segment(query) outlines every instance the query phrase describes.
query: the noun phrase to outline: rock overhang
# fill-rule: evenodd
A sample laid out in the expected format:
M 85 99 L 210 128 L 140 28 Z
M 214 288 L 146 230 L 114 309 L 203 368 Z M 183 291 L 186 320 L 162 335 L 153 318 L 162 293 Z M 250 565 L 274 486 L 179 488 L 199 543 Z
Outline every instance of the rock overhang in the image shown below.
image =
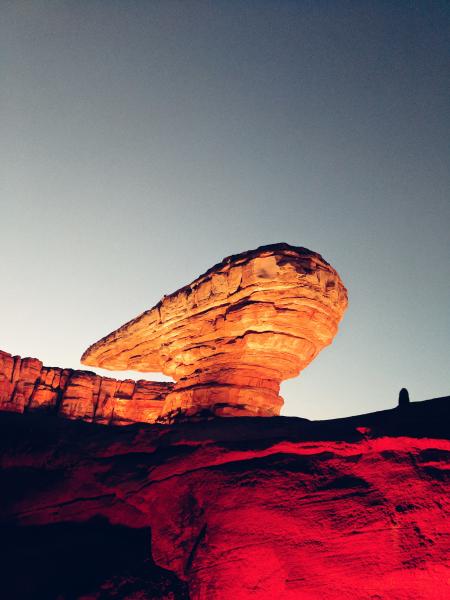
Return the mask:
M 234 406 L 239 414 L 278 414 L 282 401 L 278 394 L 280 382 L 296 375 L 311 362 L 322 348 L 331 343 L 347 305 L 347 291 L 338 274 L 320 255 L 305 248 L 282 243 L 264 246 L 228 257 L 199 276 L 193 282 L 166 296 L 156 305 L 117 329 L 88 348 L 81 359 L 84 364 L 114 370 L 134 370 L 144 372 L 162 372 L 174 378 L 176 383 L 165 408 L 166 412 L 174 410 L 190 411 L 197 407 Z

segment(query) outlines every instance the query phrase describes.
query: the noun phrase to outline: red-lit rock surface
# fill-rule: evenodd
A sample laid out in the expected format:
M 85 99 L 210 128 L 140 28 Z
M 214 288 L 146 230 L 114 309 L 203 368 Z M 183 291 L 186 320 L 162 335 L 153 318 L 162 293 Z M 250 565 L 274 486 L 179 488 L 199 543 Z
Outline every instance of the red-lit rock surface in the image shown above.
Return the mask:
M 294 418 L 240 418 L 174 425 L 135 425 L 128 427 L 107 427 L 38 415 L 0 414 L 2 532 L 2 590 L 5 598 L 85 599 L 248 600 L 444 600 L 450 596 L 449 456 L 449 397 L 369 415 L 316 423 Z
M 43 366 L 42 362 L 35 358 L 23 358 L 0 351 L 0 410 L 20 413 L 44 410 L 72 419 L 78 419 L 105 424 L 127 424 L 135 422 L 153 423 L 160 415 L 165 397 L 172 387 L 173 383 L 148 381 L 118 380 L 107 377 L 102 377 L 92 372 Z
M 172 377 L 177 382 L 166 398 L 163 414 L 169 415 L 181 411 L 188 415 L 207 409 L 221 416 L 253 415 L 270 416 L 279 414 L 283 401 L 279 394 L 281 381 L 298 375 L 334 337 L 347 305 L 347 293 L 337 273 L 320 255 L 306 249 L 282 244 L 275 244 L 226 258 L 190 284 L 163 299 L 155 306 L 88 348 L 81 360 L 83 364 L 115 370 L 128 369 L 147 372 L 160 371 Z

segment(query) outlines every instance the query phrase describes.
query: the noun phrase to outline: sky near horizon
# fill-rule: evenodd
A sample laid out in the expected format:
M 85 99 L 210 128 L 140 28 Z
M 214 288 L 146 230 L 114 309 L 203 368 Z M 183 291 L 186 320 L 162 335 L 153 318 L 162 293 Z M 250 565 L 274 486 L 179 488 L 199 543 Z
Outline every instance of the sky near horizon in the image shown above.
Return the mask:
M 443 2 L 218 1 L 214 2 L 74 1 L 3 1 L 0 10 L 0 186 L 0 350 L 40 358 L 46 365 L 80 368 L 79 357 L 89 345 L 193 279 L 225 256 L 271 243 L 285 242 L 318 251 L 339 273 L 349 292 L 349 307 L 336 338 L 298 378 L 283 383 L 284 414 L 324 419 L 394 407 L 400 387 L 408 387 L 412 401 L 450 394 L 450 4 Z

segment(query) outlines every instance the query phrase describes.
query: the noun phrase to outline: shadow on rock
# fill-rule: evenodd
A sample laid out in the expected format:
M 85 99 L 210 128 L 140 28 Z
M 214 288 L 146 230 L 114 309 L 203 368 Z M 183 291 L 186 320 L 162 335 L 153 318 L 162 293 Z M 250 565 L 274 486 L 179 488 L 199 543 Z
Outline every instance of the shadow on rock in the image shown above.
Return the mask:
M 185 586 L 174 574 L 158 567 L 151 558 L 151 536 L 149 528 L 134 529 L 118 525 L 111 525 L 104 517 L 95 517 L 83 523 L 70 522 L 28 527 L 11 524 L 1 524 L 2 552 L 1 562 L 3 567 L 2 596 L 11 600 L 111 600 L 144 598 L 150 600 L 188 600 Z

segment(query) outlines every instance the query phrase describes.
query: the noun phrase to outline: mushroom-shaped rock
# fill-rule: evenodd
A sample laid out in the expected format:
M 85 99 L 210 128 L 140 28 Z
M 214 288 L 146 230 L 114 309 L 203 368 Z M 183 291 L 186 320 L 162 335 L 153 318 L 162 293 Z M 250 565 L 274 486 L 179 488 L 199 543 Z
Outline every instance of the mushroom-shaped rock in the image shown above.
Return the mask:
M 283 401 L 279 395 L 280 381 L 297 376 L 335 336 L 340 321 L 347 306 L 347 292 L 337 272 L 318 254 L 301 247 L 293 247 L 287 244 L 274 244 L 228 257 L 188 285 L 165 297 L 155 306 L 89 347 L 80 359 L 84 364 L 114 370 L 133 370 L 145 372 L 162 372 L 172 377 L 176 383 L 165 399 L 161 417 L 168 417 L 179 412 L 189 415 L 203 412 L 229 416 L 246 415 L 271 416 L 279 414 Z

